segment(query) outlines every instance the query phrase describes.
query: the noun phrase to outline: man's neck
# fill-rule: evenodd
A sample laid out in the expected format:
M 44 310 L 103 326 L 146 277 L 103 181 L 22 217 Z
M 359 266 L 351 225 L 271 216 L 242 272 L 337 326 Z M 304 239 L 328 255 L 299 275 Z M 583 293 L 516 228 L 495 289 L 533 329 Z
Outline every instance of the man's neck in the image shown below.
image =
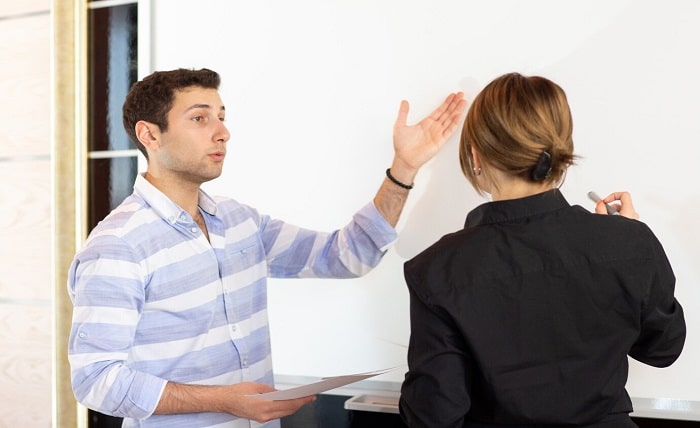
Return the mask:
M 147 171 L 144 177 L 150 183 L 175 203 L 190 214 L 192 218 L 196 218 L 198 214 L 199 191 L 200 185 L 170 176 L 166 177 Z

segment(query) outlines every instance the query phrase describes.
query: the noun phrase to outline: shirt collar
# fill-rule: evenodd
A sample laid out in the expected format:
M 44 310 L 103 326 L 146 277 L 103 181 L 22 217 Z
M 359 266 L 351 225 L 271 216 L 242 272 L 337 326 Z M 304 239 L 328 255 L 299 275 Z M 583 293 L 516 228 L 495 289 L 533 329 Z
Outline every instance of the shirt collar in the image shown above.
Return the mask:
M 549 212 L 571 206 L 558 189 L 553 189 L 545 192 L 523 198 L 488 202 L 477 207 L 468 214 L 465 224 L 465 228 L 494 223 L 500 223 L 515 220 Z
M 134 185 L 134 192 L 150 205 L 152 209 L 169 222 L 173 223 L 182 218 L 183 215 L 187 215 L 183 209 L 145 179 L 145 173 L 141 173 L 137 175 Z M 200 189 L 198 199 L 198 205 L 202 210 L 211 215 L 216 215 L 217 208 L 215 200 L 210 196 Z

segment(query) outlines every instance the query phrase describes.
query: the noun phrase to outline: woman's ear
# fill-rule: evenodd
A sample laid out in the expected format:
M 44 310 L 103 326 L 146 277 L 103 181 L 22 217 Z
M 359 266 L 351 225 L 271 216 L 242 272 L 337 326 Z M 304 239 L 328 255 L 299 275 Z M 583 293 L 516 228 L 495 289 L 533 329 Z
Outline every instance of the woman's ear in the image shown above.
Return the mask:
M 474 148 L 472 145 L 471 149 L 472 163 L 472 167 L 475 171 L 477 170 L 481 171 L 482 167 L 482 165 L 479 154 L 478 153 Z
M 144 146 L 148 150 L 156 150 L 159 146 L 160 142 L 158 138 L 159 134 L 159 127 L 152 123 L 141 120 L 135 124 L 135 132 L 136 136 L 139 140 Z

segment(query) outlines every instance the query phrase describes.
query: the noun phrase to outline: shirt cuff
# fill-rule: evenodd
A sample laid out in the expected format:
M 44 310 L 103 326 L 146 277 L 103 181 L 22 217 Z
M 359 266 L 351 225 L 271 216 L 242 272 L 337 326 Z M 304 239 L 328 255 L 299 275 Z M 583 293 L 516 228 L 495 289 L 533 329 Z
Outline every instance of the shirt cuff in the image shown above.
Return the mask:
M 392 246 L 397 239 L 398 235 L 396 230 L 383 216 L 376 207 L 373 202 L 369 202 L 357 212 L 353 218 L 356 223 L 365 231 L 377 247 L 383 252 Z
M 144 419 L 152 416 L 161 398 L 167 382 L 166 380 L 151 375 L 143 374 L 137 377 L 131 386 L 125 403 L 130 403 L 129 408 L 124 409 L 124 413 L 129 417 L 137 419 Z

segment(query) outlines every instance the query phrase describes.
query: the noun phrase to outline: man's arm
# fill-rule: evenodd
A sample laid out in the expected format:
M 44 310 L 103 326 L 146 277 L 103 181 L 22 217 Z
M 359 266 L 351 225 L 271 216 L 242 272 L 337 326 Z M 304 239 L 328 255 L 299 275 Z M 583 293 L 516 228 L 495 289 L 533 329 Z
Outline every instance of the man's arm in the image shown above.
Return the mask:
M 402 100 L 393 133 L 394 158 L 386 177 L 374 199 L 374 204 L 383 216 L 392 226 L 396 226 L 414 179 L 420 168 L 436 154 L 460 125 L 462 114 L 466 106 L 462 92 L 450 94 L 443 103 L 430 114 L 415 125 L 409 127 L 406 122 L 409 110 L 409 103 Z
M 301 407 L 314 401 L 316 397 L 312 396 L 289 400 L 274 401 L 256 398 L 251 395 L 274 391 L 275 389 L 265 384 L 249 382 L 223 386 L 213 386 L 187 385 L 168 382 L 153 414 L 175 414 L 209 412 L 227 413 L 261 423 L 280 418 L 293 414 Z

